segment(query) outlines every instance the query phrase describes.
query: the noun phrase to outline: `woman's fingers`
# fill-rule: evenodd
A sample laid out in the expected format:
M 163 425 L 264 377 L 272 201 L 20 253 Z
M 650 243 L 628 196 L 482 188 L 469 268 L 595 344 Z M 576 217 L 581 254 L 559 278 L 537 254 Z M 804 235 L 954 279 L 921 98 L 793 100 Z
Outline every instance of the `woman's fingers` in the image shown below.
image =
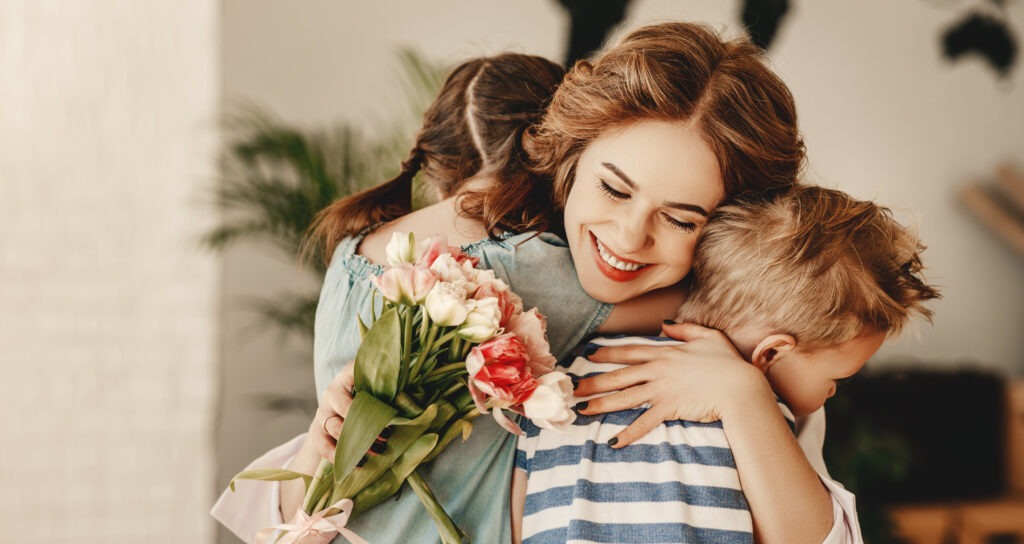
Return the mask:
M 580 380 L 575 388 L 574 393 L 577 397 L 584 397 L 592 395 L 625 389 L 629 387 L 648 382 L 649 364 L 640 366 L 620 368 L 615 370 Z
M 337 414 L 331 414 L 323 422 L 322 426 L 327 435 L 336 440 L 340 436 L 342 425 L 344 422 L 344 418 Z
M 327 405 L 335 413 L 343 417 L 347 415 L 350 406 L 353 398 L 352 391 L 354 384 L 354 373 L 352 364 L 348 364 L 339 372 L 325 390 L 323 394 L 322 403 Z
M 593 399 L 577 405 L 579 413 L 589 415 L 631 409 L 639 407 L 650 400 L 652 391 L 648 384 L 625 388 L 615 393 Z
M 309 427 L 309 433 L 311 442 L 320 456 L 326 459 L 333 459 L 336 442 L 336 437 L 340 430 L 340 416 L 321 406 L 317 411 L 315 416 Z M 336 433 L 332 436 L 330 428 L 332 424 L 336 425 Z
M 618 449 L 626 446 L 642 438 L 663 422 L 665 418 L 657 413 L 653 407 L 645 411 L 639 416 L 625 429 L 609 440 L 608 444 L 613 448 Z
M 621 346 L 605 346 L 601 347 L 591 354 L 585 357 L 592 362 L 601 363 L 614 363 L 635 365 L 642 364 L 657 358 L 667 350 L 676 350 L 680 346 L 674 345 L 625 345 Z
M 695 324 L 686 322 L 682 323 L 674 323 L 664 322 L 661 329 L 670 337 L 679 340 L 687 342 L 716 336 L 725 336 L 720 331 Z

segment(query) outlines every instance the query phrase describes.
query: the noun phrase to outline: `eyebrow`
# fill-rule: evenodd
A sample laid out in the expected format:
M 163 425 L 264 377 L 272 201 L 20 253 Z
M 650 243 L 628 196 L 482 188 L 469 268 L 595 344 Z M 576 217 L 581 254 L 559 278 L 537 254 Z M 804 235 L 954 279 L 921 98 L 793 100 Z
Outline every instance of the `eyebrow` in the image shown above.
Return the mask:
M 709 214 L 702 206 L 694 204 L 664 201 L 663 204 L 668 207 L 693 212 L 708 218 Z M 602 166 L 614 173 L 625 184 L 635 191 L 638 187 L 636 183 L 631 180 L 628 176 L 612 163 L 602 162 Z

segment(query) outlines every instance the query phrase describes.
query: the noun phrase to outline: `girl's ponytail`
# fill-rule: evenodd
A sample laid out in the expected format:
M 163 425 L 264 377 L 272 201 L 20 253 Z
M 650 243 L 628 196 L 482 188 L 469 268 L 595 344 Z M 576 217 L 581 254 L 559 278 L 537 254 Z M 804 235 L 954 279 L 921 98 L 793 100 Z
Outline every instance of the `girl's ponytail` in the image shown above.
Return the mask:
M 412 211 L 412 181 L 423 166 L 424 154 L 418 144 L 401 164 L 401 171 L 397 176 L 382 184 L 335 201 L 318 213 L 307 232 L 302 253 L 304 259 L 309 260 L 322 254 L 324 265 L 329 264 L 335 249 L 342 239 L 348 236 L 357 234 L 378 224 L 396 219 Z

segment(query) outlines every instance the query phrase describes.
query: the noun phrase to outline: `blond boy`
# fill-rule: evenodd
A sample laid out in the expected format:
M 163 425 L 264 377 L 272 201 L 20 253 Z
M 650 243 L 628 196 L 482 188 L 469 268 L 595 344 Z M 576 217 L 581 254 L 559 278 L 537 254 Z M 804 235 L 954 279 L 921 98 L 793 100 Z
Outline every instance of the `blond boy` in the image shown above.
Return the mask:
M 896 222 L 888 209 L 822 187 L 800 186 L 769 201 L 720 207 L 701 234 L 694 263 L 691 291 L 677 318 L 723 331 L 745 359 L 763 371 L 789 421 L 816 411 L 835 393 L 835 382 L 858 372 L 888 336 L 899 332 L 912 314 L 931 317 L 923 303 L 939 294 L 920 278 L 922 246 L 914 233 Z M 645 411 L 641 408 L 580 417 L 568 432 L 558 435 L 525 423 L 526 436 L 520 439 L 514 483 L 513 511 L 522 512 L 522 479 L 527 476 L 522 534 L 524 542 L 605 541 L 655 542 L 676 541 L 752 542 L 752 522 L 729 445 L 720 422 L 667 421 L 630 446 L 614 450 L 607 442 Z M 852 500 L 820 469 L 836 505 L 836 534 L 844 524 L 850 537 L 838 541 L 860 540 Z M 578 357 L 567 370 L 578 379 L 617 368 Z M 800 441 L 809 458 L 820 457 L 820 443 L 808 450 L 805 439 Z M 620 338 L 596 343 L 620 345 L 643 340 Z

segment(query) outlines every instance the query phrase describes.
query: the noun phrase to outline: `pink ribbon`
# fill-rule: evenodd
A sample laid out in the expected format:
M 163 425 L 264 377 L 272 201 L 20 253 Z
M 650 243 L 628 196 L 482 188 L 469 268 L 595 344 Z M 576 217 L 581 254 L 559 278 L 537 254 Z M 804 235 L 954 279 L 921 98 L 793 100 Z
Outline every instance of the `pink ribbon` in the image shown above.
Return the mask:
M 343 499 L 310 516 L 300 509 L 289 523 L 280 524 L 263 529 L 257 533 L 254 544 L 270 544 L 276 542 L 272 537 L 277 530 L 285 531 L 277 541 L 276 544 L 329 544 L 336 534 L 341 534 L 353 544 L 370 544 L 345 527 L 353 507 L 353 502 L 349 499 Z M 329 517 L 324 514 L 332 508 L 340 511 L 336 514 Z

